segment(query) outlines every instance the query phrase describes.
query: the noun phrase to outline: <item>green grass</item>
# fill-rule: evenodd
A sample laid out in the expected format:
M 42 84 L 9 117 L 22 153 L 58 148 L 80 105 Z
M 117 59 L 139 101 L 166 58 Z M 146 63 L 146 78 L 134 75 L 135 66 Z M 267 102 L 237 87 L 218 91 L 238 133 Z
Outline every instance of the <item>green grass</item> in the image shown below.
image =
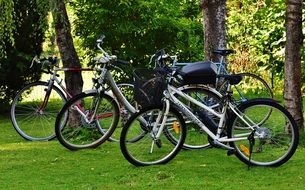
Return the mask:
M 107 142 L 103 144 L 98 148 L 93 150 L 85 150 L 72 152 L 66 149 L 55 140 L 50 142 L 28 142 L 24 140 L 16 133 L 7 117 L 1 117 L 0 144 L 0 189 L 116 189 L 269 189 L 274 189 L 278 190 L 283 189 L 304 189 L 305 183 L 305 150 L 304 146 L 300 146 L 294 156 L 285 164 L 277 168 L 271 168 L 251 167 L 249 171 L 247 166 L 241 162 L 234 156 L 226 157 L 226 151 L 217 149 L 213 149 L 194 151 L 183 151 L 178 154 L 176 158 L 167 164 L 163 165 L 144 167 L 136 167 L 128 163 L 121 154 L 118 143 L 113 143 Z

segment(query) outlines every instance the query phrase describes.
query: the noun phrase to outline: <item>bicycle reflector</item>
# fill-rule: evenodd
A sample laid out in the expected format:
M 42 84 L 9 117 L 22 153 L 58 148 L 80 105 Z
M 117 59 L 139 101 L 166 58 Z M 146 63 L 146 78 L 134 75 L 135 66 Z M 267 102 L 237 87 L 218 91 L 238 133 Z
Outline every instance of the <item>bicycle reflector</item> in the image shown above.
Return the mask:
M 238 145 L 240 146 L 240 148 L 245 155 L 249 157 L 250 156 L 250 152 L 248 148 L 242 144 Z
M 172 125 L 173 129 L 174 129 L 175 133 L 178 133 L 176 134 L 180 133 L 180 127 L 178 122 L 174 121 Z

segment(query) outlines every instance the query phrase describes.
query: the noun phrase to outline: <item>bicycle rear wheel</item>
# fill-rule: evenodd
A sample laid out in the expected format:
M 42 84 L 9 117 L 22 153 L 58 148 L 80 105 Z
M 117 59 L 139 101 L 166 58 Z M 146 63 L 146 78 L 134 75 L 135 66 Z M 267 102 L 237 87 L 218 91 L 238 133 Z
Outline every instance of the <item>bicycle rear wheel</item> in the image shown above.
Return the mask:
M 127 160 L 132 164 L 138 166 L 143 166 L 159 164 L 164 164 L 168 162 L 174 158 L 180 150 L 182 146 L 186 136 L 186 131 L 185 124 L 183 118 L 177 110 L 171 108 L 168 115 L 167 119 L 164 121 L 167 123 L 171 122 L 171 125 L 164 125 L 165 129 L 161 133 L 160 137 L 155 137 L 159 131 L 160 124 L 163 119 L 163 106 L 148 106 L 138 112 L 131 117 L 125 125 L 122 130 L 120 141 L 120 145 L 122 153 Z M 177 139 L 177 143 L 173 143 L 167 138 L 168 133 L 166 132 L 174 130 L 171 135 L 175 135 L 175 139 Z M 158 121 L 157 117 L 161 117 L 159 121 Z M 145 119 L 146 124 L 142 123 Z
M 119 117 L 119 109 L 116 101 L 110 96 L 106 94 L 100 94 L 94 91 L 92 92 L 84 92 L 80 94 L 75 96 L 67 102 L 58 115 L 56 119 L 55 128 L 56 135 L 60 143 L 67 148 L 71 150 L 75 150 L 87 148 L 94 148 L 98 146 L 108 139 L 111 135 L 115 129 L 118 123 Z M 91 117 L 93 119 L 91 122 Z M 68 115 L 68 118 L 65 116 Z
M 233 91 L 233 96 L 236 101 L 240 103 L 255 98 L 273 98 L 273 93 L 266 81 L 265 81 L 260 77 L 254 74 L 250 73 L 240 73 L 237 75 L 241 75 L 243 79 L 240 83 L 231 87 Z M 224 81 L 220 86 L 218 90 L 222 93 L 226 92 L 227 87 L 228 85 L 228 81 Z
M 13 126 L 15 129 L 24 139 L 32 141 L 46 141 L 55 138 L 54 123 L 56 119 L 57 114 L 66 102 L 66 98 L 60 89 L 53 85 L 51 89 L 50 94 L 47 94 L 48 90 L 48 82 L 35 82 L 30 84 L 29 84 L 20 90 L 15 97 L 12 103 L 10 111 L 10 115 Z
M 233 96 L 234 100 L 238 103 L 246 102 L 248 100 L 255 98 L 273 98 L 273 94 L 272 91 L 268 85 L 263 79 L 256 75 L 251 73 L 240 73 L 239 75 L 243 76 L 242 77 L 242 81 L 236 85 L 231 86 L 231 88 L 233 92 Z M 270 110 L 264 110 L 265 117 L 262 117 L 261 123 L 262 123 L 266 120 L 267 120 L 272 111 L 272 109 L 268 109 Z M 229 81 L 225 81 L 221 86 L 219 90 L 221 93 L 225 92 Z
M 221 97 L 215 93 L 209 90 L 207 87 L 198 85 L 200 86 L 188 86 L 180 87 L 181 90 L 188 95 L 200 102 L 212 108 L 216 111 L 220 113 L 222 109 L 220 102 Z M 209 148 L 210 144 L 208 140 L 208 135 L 196 124 L 186 118 L 185 117 L 185 121 L 187 130 L 186 138 L 182 148 L 185 149 L 200 149 Z M 190 102 L 185 99 L 179 97 L 177 98 L 181 101 L 192 110 L 197 113 L 200 112 L 204 111 L 203 109 L 196 105 Z M 209 116 L 212 117 L 216 124 L 218 124 L 219 120 L 220 119 L 212 115 Z M 173 138 L 170 138 L 173 142 L 177 141 Z
M 269 99 L 254 99 L 240 105 L 239 110 L 246 116 L 244 117 L 248 122 L 253 121 L 253 126 L 257 126 L 256 132 L 254 135 L 252 154 L 249 140 L 247 139 L 239 141 L 231 142 L 230 145 L 235 148 L 237 157 L 242 161 L 247 164 L 259 166 L 280 166 L 289 160 L 297 148 L 299 135 L 295 121 L 286 109 L 274 101 Z M 235 115 L 233 116 L 228 128 L 228 138 L 237 137 L 242 137 L 240 136 L 248 137 L 252 131 L 245 123 L 245 122 Z M 270 116 L 262 123 L 260 122 L 264 116 L 265 111 L 272 109 Z

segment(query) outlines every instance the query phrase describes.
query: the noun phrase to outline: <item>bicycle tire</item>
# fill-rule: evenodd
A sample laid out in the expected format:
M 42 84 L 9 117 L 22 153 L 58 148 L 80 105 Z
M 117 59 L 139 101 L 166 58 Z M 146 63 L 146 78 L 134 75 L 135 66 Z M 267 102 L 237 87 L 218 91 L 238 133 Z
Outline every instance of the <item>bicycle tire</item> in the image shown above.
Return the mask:
M 58 112 L 63 106 L 67 100 L 63 92 L 57 87 L 53 85 L 52 87 L 50 96 L 46 105 L 44 105 L 45 101 L 45 95 L 49 85 L 47 82 L 38 81 L 38 82 L 31 83 L 22 88 L 15 96 L 10 109 L 10 117 L 14 128 L 20 136 L 27 140 L 32 141 L 46 141 L 51 140 L 55 138 L 54 123 Z
M 73 150 L 83 149 L 88 148 L 95 148 L 107 140 L 111 135 L 115 129 L 118 123 L 119 117 L 119 109 L 118 104 L 115 99 L 111 96 L 105 93 L 100 94 L 95 89 L 90 91 L 84 92 L 75 96 L 66 103 L 59 113 L 56 119 L 55 126 L 55 130 L 57 138 L 62 145 L 68 149 Z M 88 119 L 93 112 L 95 112 L 91 110 L 96 110 L 98 115 L 96 115 L 93 121 L 89 123 L 86 119 Z M 68 119 L 65 119 L 65 115 L 69 115 Z M 94 106 L 98 105 L 98 107 Z
M 115 130 L 111 136 L 108 140 L 112 142 L 119 142 L 119 140 L 121 132 L 123 126 L 127 121 L 129 117 L 130 117 L 132 113 L 126 109 L 124 105 L 119 104 L 120 114 L 121 118 Z M 137 103 L 134 101 L 133 96 L 134 85 L 129 83 L 118 83 L 117 85 L 120 90 L 129 103 L 135 107 L 137 107 L 138 106 L 134 104 Z M 115 97 L 115 96 L 110 89 L 105 90 L 108 91 Z
M 241 73 L 237 75 L 241 75 L 243 79 L 242 80 L 239 84 L 235 85 L 234 84 L 231 88 L 233 91 L 233 97 L 235 101 L 239 104 L 253 98 L 269 98 L 273 99 L 273 93 L 271 89 L 267 83 L 260 77 L 254 74 L 250 73 Z M 267 120 L 272 111 L 272 109 L 266 111 L 264 119 L 263 117 L 261 122 L 262 123 L 266 120 Z M 222 93 L 225 91 L 228 81 L 225 81 L 218 90 Z
M 273 98 L 273 93 L 266 81 L 259 76 L 251 73 L 239 73 L 237 74 L 243 77 L 242 81 L 238 84 L 231 87 L 233 91 L 233 96 L 237 102 L 243 102 L 253 98 Z M 228 81 L 223 81 L 223 83 L 219 85 L 219 89 L 218 87 L 219 92 L 223 94 L 226 90 L 227 84 L 228 86 Z
M 142 109 L 138 112 L 132 115 L 131 117 L 123 127 L 120 139 L 120 145 L 121 151 L 125 158 L 132 164 L 136 166 L 144 166 L 160 164 L 164 164 L 168 162 L 174 158 L 178 153 L 180 151 L 185 139 L 186 135 L 186 129 L 183 117 L 181 115 L 176 109 L 170 107 L 169 115 L 172 117 L 176 116 L 175 125 L 176 135 L 180 137 L 178 142 L 174 143 L 170 142 L 166 136 L 168 130 L 163 130 L 159 139 L 152 139 L 156 132 L 152 128 L 152 120 L 156 119 L 155 113 L 162 113 L 163 106 L 149 106 Z M 149 125 L 145 127 L 141 122 L 139 118 L 144 118 Z
M 230 142 L 230 145 L 236 150 L 235 155 L 243 162 L 250 165 L 261 166 L 280 166 L 289 160 L 295 152 L 298 145 L 299 137 L 297 125 L 289 112 L 282 106 L 273 100 L 271 99 L 253 99 L 244 103 L 239 106 L 239 110 L 254 122 L 259 123 L 260 117 L 264 117 L 264 113 L 260 112 L 264 109 L 272 109 L 272 113 L 264 123 L 259 125 L 256 132 L 262 136 L 258 137 L 255 133 L 252 155 L 249 151 L 251 152 L 249 140 Z M 244 122 L 235 115 L 235 116 L 230 117 L 231 121 L 228 127 L 228 138 L 236 137 L 237 135 L 248 134 L 252 132 L 245 126 Z M 250 155 L 251 159 L 249 160 Z
M 208 106 L 212 107 L 213 109 L 218 111 L 220 114 L 222 107 L 220 103 L 221 99 L 221 98 L 220 94 L 217 94 L 212 91 L 209 90 L 206 86 L 198 85 L 193 85 L 195 86 L 189 85 L 191 86 L 186 86 L 180 87 L 181 91 L 184 92 L 192 97 L 197 100 Z M 186 138 L 182 148 L 187 150 L 202 149 L 211 147 L 210 143 L 209 142 L 208 135 L 198 126 L 185 118 L 185 120 L 187 131 Z M 185 99 L 180 100 L 191 109 L 194 111 L 200 111 L 203 109 L 193 104 L 189 102 L 185 102 Z M 174 143 L 177 141 L 170 135 L 170 131 L 169 133 L 169 137 L 172 142 Z M 219 119 L 219 118 L 213 117 L 213 119 L 218 125 Z

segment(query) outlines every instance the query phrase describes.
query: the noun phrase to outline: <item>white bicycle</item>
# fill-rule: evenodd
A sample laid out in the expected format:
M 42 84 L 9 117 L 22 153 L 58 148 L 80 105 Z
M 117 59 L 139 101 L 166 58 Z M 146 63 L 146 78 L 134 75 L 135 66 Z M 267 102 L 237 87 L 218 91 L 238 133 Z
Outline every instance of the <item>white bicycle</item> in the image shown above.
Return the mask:
M 239 83 L 243 78 L 239 75 L 217 75 L 214 67 L 212 63 L 199 63 L 183 67 L 182 70 L 174 70 L 167 68 L 167 76 L 160 82 L 160 86 L 164 86 L 165 82 L 164 96 L 158 105 L 153 105 L 142 109 L 131 117 L 123 128 L 121 135 L 120 142 L 121 150 L 125 158 L 134 165 L 141 166 L 166 163 L 175 157 L 183 145 L 186 135 L 186 125 L 185 118 L 204 132 L 203 134 L 211 146 L 225 149 L 229 155 L 234 154 L 242 161 L 250 165 L 265 166 L 278 166 L 283 164 L 291 158 L 297 148 L 299 136 L 297 127 L 295 121 L 285 108 L 272 99 L 264 98 L 248 100 L 238 104 L 233 100 L 231 86 Z M 190 96 L 172 85 L 175 78 L 180 80 L 184 84 L 215 84 L 217 78 L 225 80 L 228 84 L 225 94 L 222 95 L 214 89 L 210 88 L 206 88 L 211 94 L 220 95 L 221 99 L 218 104 L 214 104 L 212 108 Z M 189 106 L 189 102 L 199 107 L 198 111 Z M 262 120 L 271 108 L 272 111 L 267 119 Z M 220 110 L 215 109 L 215 106 L 219 106 Z M 187 104 L 180 100 L 186 100 Z M 214 117 L 218 118 L 216 123 Z

